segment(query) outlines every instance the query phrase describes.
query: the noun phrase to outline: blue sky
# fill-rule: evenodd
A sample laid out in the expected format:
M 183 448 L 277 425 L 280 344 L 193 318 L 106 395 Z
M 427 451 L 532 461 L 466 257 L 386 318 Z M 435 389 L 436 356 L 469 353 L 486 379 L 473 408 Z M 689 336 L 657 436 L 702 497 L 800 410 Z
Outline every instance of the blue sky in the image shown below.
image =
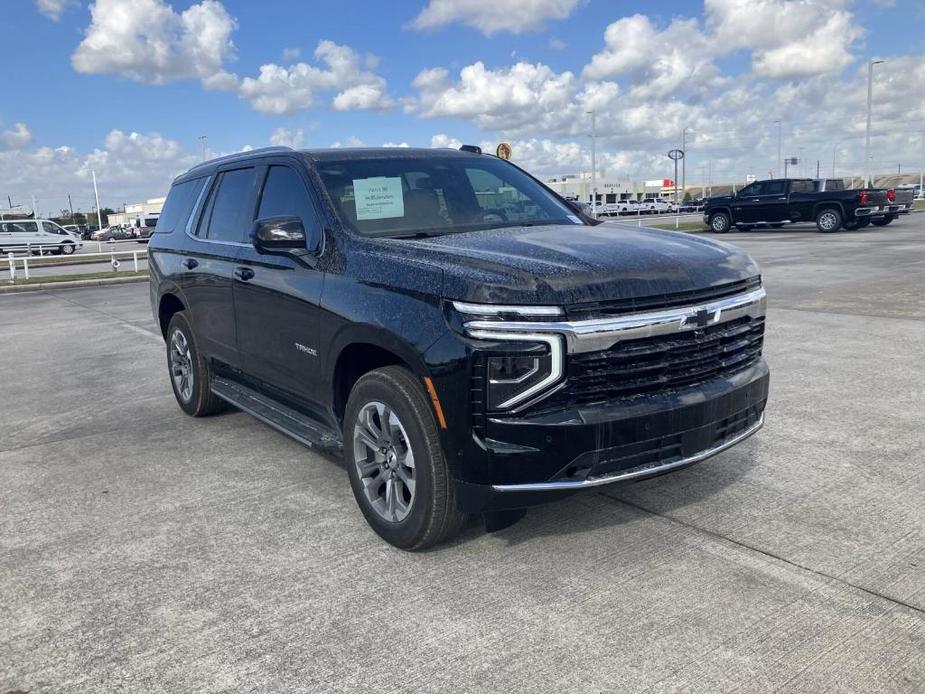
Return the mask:
M 219 0 L 98 0 L 95 4 L 73 0 L 14 0 L 5 4 L 0 58 L 6 68 L 0 112 L 0 168 L 16 195 L 57 195 L 57 188 L 85 186 L 89 167 L 98 169 L 113 197 L 159 193 L 171 176 L 197 157 L 197 136 L 207 134 L 210 153 L 228 152 L 281 140 L 308 147 L 351 143 L 428 145 L 512 141 L 523 164 L 543 174 L 567 173 L 587 164 L 587 108 L 597 111 L 603 173 L 644 177 L 661 176 L 661 151 L 676 144 L 681 128 L 690 127 L 690 151 L 731 177 L 775 167 L 777 117 L 785 121 L 786 149 L 807 149 L 807 157 L 830 159 L 837 148 L 848 168 L 859 163 L 857 140 L 865 87 L 860 72 L 871 55 L 885 59 L 876 136 L 890 140 L 879 167 L 896 158 L 912 163 L 917 132 L 925 129 L 925 2 L 851 2 L 839 0 L 710 0 L 706 3 L 650 2 L 643 6 L 609 0 L 438 0 L 306 2 Z M 50 167 L 42 148 L 61 166 L 34 176 L 17 169 Z M 262 66 L 271 66 L 277 79 L 258 80 Z M 350 64 L 334 72 L 324 55 Z M 195 10 L 199 19 L 192 30 L 182 17 Z M 901 129 L 902 143 L 888 136 Z M 135 161 L 149 173 L 131 170 Z M 320 41 L 330 47 L 316 55 Z

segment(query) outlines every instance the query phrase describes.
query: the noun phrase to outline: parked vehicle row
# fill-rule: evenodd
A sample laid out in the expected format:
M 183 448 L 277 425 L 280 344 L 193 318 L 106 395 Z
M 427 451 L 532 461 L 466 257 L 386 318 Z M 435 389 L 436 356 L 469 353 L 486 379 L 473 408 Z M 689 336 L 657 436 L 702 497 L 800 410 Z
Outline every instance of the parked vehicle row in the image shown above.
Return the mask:
M 640 200 L 634 199 L 627 199 L 612 203 L 606 203 L 600 200 L 593 204 L 593 208 L 597 216 L 655 215 L 662 214 L 692 212 L 699 211 L 703 206 L 703 201 L 699 199 L 695 200 L 688 200 L 677 204 L 671 199 L 651 197 Z M 589 213 L 592 209 L 592 203 L 581 203 L 585 204 Z
M 751 183 L 732 195 L 709 198 L 704 206 L 703 217 L 705 223 L 716 233 L 725 233 L 734 226 L 740 229 L 747 229 L 759 226 L 781 227 L 786 224 L 798 222 L 815 222 L 819 231 L 829 233 L 843 229 L 858 229 L 868 225 L 883 226 L 890 224 L 900 214 L 911 210 L 911 202 L 899 201 L 895 191 L 875 188 L 845 189 L 840 179 L 770 179 Z

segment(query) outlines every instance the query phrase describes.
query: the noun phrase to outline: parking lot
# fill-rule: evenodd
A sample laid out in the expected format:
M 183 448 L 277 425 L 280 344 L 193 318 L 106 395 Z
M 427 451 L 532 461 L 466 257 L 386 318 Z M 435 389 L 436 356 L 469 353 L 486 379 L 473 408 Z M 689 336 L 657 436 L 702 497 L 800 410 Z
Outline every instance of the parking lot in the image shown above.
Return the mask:
M 762 267 L 769 296 L 766 354 L 773 373 L 766 428 L 743 444 L 685 471 L 540 507 L 510 529 L 487 535 L 474 523 L 458 542 L 423 554 L 405 554 L 373 535 L 355 505 L 344 470 L 239 411 L 197 421 L 180 413 L 168 383 L 163 343 L 151 316 L 146 283 L 0 296 L 0 333 L 7 357 L 0 375 L 0 626 L 0 691 L 328 691 L 925 692 L 925 368 L 925 213 L 879 228 L 823 235 L 808 227 L 732 233 L 720 238 L 751 250 Z

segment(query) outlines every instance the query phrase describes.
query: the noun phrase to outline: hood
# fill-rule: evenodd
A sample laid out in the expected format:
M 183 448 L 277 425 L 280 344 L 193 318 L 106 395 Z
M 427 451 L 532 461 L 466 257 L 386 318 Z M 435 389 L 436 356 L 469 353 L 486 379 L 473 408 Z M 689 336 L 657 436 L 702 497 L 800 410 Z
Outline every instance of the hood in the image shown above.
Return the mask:
M 445 298 L 472 302 L 569 305 L 583 302 L 644 297 L 705 288 L 756 276 L 759 270 L 748 254 L 734 246 L 682 233 L 610 223 L 596 226 L 562 225 L 512 228 L 445 235 L 427 239 L 387 240 L 388 246 L 396 253 L 443 269 Z

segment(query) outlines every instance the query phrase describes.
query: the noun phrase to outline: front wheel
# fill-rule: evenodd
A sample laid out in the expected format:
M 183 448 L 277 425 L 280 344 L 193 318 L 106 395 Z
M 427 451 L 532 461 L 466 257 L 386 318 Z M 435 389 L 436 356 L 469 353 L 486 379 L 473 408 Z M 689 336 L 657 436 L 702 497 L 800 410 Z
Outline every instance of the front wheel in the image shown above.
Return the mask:
M 886 215 L 882 217 L 873 218 L 871 221 L 872 224 L 876 226 L 885 226 L 889 224 L 896 219 L 896 215 Z
M 65 255 L 70 255 L 74 253 L 76 249 L 74 243 L 65 243 L 60 247 L 60 252 Z
M 343 426 L 345 464 L 355 498 L 367 522 L 377 534 L 392 545 L 405 550 L 421 550 L 447 540 L 458 533 L 467 518 L 456 506 L 454 482 L 448 468 L 439 438 L 431 403 L 418 379 L 404 367 L 390 366 L 367 373 L 356 383 L 348 399 Z
M 838 209 L 832 208 L 827 208 L 820 211 L 817 215 L 816 220 L 816 224 L 819 231 L 825 233 L 831 233 L 836 231 L 842 227 L 843 221 L 841 213 Z
M 718 212 L 711 215 L 709 219 L 709 226 L 714 233 L 727 233 L 731 226 L 731 219 L 727 212 Z

